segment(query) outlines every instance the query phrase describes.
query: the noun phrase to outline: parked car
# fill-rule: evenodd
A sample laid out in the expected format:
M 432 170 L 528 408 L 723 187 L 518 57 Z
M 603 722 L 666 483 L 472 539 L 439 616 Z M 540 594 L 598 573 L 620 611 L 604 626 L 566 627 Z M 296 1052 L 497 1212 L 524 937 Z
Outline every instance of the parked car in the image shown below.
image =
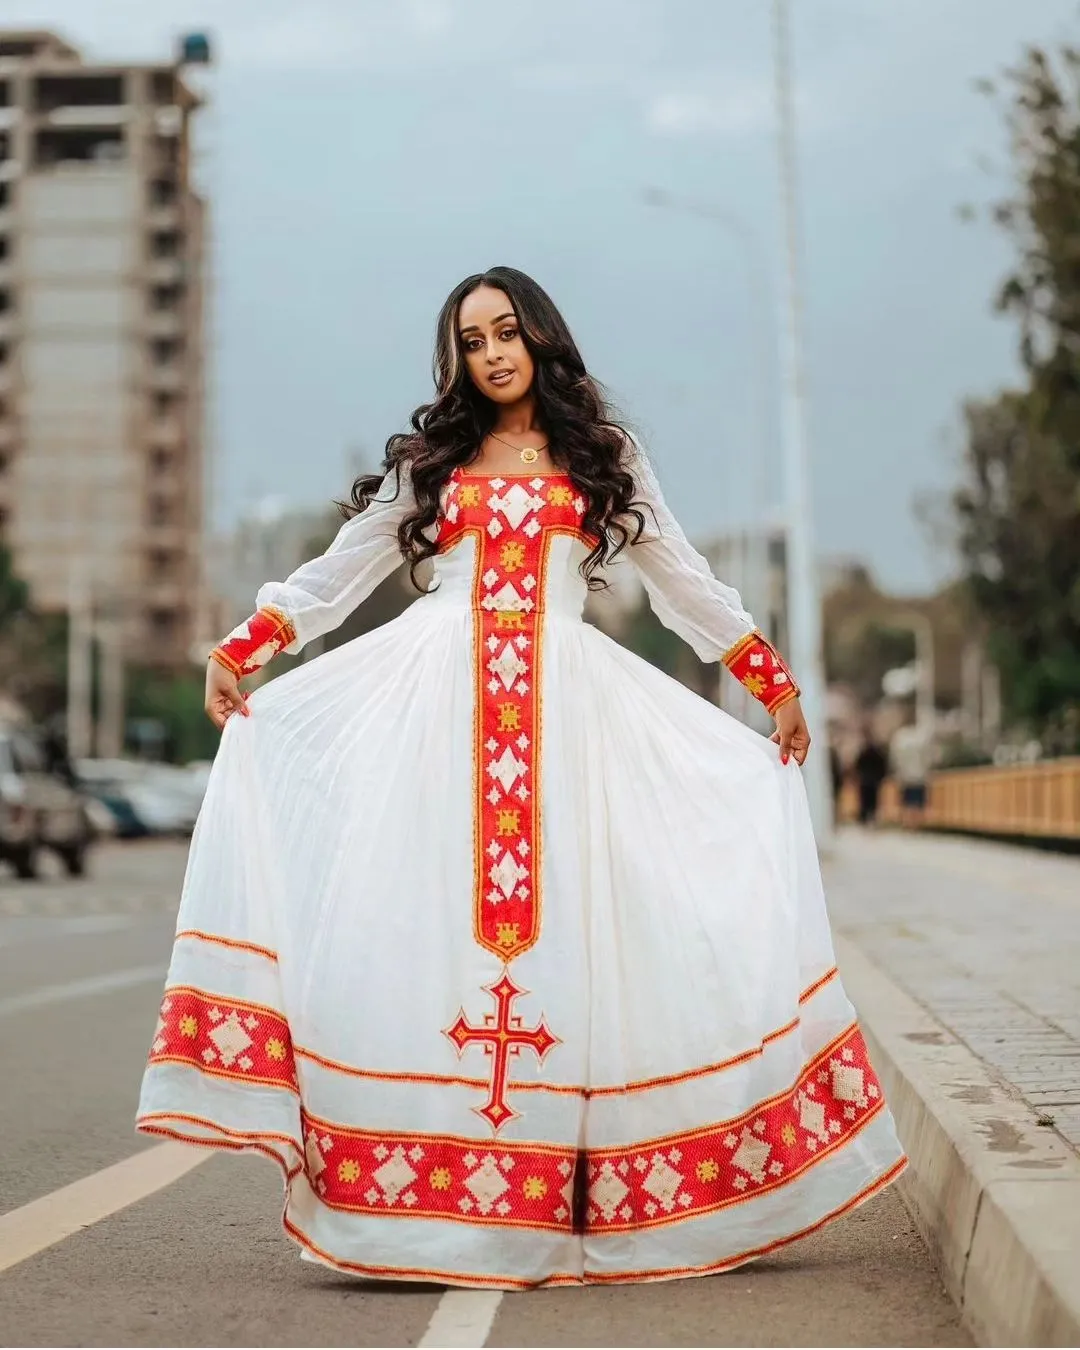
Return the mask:
M 0 725 L 0 858 L 9 863 L 20 878 L 30 879 L 36 877 L 42 850 L 49 850 L 58 854 L 70 876 L 83 875 L 94 832 L 84 799 L 78 790 L 60 776 L 48 771 L 42 750 L 28 731 L 20 727 Z
M 119 837 L 128 838 L 150 835 L 190 835 L 199 811 L 205 789 L 205 774 L 171 765 L 130 760 L 88 760 L 79 760 L 76 770 L 81 785 L 86 792 L 107 807 L 113 815 Z

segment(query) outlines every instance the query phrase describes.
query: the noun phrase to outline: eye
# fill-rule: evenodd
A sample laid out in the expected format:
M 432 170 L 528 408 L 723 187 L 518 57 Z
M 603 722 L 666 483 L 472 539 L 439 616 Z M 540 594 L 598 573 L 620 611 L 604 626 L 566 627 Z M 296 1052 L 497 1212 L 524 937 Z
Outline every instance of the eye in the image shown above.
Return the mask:
M 480 339 L 473 337 L 466 340 L 464 344 L 466 351 L 475 351 L 482 344 Z
M 517 329 L 513 327 L 508 327 L 501 332 L 500 336 L 502 340 L 507 341 L 517 337 Z

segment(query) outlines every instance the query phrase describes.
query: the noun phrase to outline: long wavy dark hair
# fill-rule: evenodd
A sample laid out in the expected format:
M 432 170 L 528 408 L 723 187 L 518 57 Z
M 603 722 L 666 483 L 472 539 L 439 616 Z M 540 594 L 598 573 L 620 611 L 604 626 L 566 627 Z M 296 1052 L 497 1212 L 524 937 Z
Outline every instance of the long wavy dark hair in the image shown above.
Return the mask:
M 637 483 L 625 465 L 628 434 L 614 417 L 599 384 L 589 374 L 564 319 L 546 292 L 526 274 L 506 266 L 467 277 L 451 291 L 438 318 L 433 370 L 436 392 L 434 400 L 417 408 L 410 419 L 412 431 L 392 435 L 386 444 L 383 474 L 364 474 L 354 482 L 350 502 L 340 504 L 347 517 L 368 507 L 387 473 L 397 469 L 397 487 L 400 492 L 402 467 L 408 467 L 416 505 L 402 520 L 398 532 L 399 544 L 418 590 L 417 567 L 439 549 L 428 533 L 440 514 L 440 491 L 455 468 L 468 465 L 495 424 L 497 407 L 475 387 L 468 373 L 458 329 L 459 309 L 465 297 L 483 285 L 506 293 L 517 317 L 522 338 L 536 365 L 532 391 L 539 423 L 546 436 L 553 460 L 569 477 L 588 505 L 580 528 L 597 541 L 580 568 L 590 590 L 607 585 L 594 573 L 640 535 L 646 520 L 633 501 Z M 625 522 L 637 520 L 633 535 Z

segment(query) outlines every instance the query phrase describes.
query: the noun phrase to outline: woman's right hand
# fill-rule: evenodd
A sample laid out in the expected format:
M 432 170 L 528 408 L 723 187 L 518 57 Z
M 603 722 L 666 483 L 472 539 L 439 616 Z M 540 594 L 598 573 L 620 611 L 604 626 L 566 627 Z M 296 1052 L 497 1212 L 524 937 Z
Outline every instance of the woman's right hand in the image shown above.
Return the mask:
M 244 696 L 240 693 L 238 679 L 215 659 L 209 659 L 206 676 L 204 708 L 207 714 L 218 729 L 222 729 L 230 716 L 237 712 L 245 716 L 250 715 Z

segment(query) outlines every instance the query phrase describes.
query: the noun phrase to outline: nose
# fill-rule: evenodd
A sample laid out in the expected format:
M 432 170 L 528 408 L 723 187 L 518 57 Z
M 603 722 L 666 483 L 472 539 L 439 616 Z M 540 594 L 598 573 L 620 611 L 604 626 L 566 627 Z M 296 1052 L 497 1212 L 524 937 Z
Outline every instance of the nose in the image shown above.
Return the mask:
M 498 363 L 502 360 L 502 354 L 498 349 L 496 344 L 492 339 L 488 339 L 486 343 L 485 359 L 489 365 L 494 365 Z

